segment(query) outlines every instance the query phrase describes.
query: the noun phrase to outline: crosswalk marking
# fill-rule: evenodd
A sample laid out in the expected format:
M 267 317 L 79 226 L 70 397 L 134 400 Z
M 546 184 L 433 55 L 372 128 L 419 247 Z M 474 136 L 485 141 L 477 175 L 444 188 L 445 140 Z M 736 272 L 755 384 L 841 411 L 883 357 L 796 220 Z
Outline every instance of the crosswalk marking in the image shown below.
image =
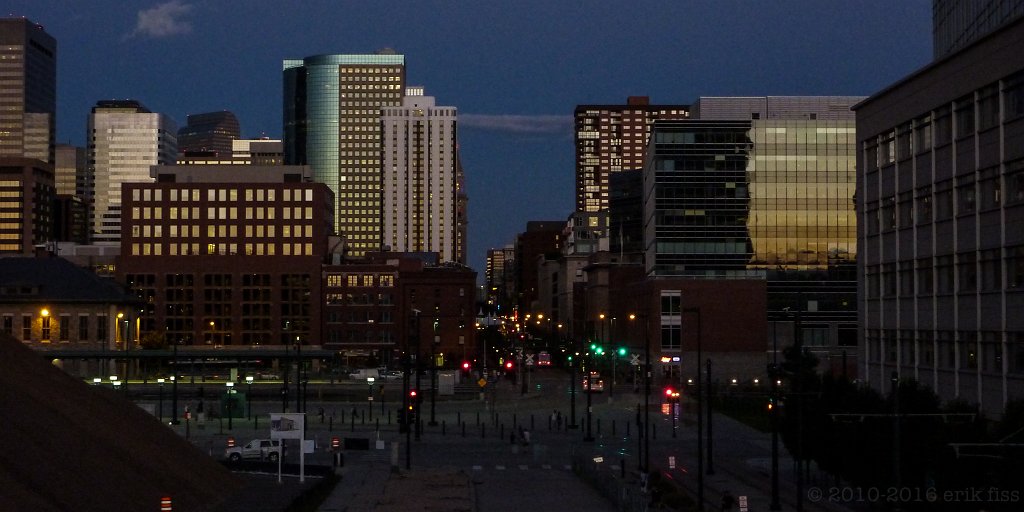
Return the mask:
M 475 471 L 479 471 L 483 469 L 481 465 L 475 465 L 471 468 Z
M 551 465 L 549 464 L 543 464 L 542 467 L 542 469 L 549 470 L 551 469 Z
M 550 464 L 542 464 L 538 466 L 531 466 L 527 464 L 520 464 L 513 466 L 509 466 L 497 464 L 492 467 L 499 471 L 504 471 L 511 467 L 515 467 L 522 471 L 526 471 L 533 469 L 551 470 L 555 467 Z M 472 471 L 484 471 L 485 469 L 484 465 L 475 464 L 471 466 Z M 572 470 L 572 465 L 566 464 L 561 468 L 568 471 Z
M 495 468 L 497 470 L 504 470 L 506 469 L 504 465 L 496 465 Z
M 518 466 L 520 470 L 525 470 L 529 469 L 528 465 L 523 464 Z

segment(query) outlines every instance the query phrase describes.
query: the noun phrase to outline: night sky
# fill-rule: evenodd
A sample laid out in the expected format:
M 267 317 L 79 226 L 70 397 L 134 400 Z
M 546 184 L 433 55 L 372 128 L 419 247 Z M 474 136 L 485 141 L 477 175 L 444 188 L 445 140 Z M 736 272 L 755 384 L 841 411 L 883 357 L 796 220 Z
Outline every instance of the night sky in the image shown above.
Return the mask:
M 182 127 L 188 114 L 227 109 L 237 114 L 244 137 L 282 136 L 282 60 L 319 54 L 368 53 L 389 46 L 406 56 L 408 85 L 423 85 L 439 104 L 460 109 L 460 145 L 470 199 L 469 260 L 482 279 L 486 250 L 510 244 L 529 220 L 564 220 L 574 208 L 574 157 L 571 117 L 576 104 L 623 103 L 629 95 L 649 95 L 653 103 L 690 103 L 699 96 L 828 95 L 870 95 L 928 63 L 931 58 L 931 0 L 820 1 L 512 1 L 233 1 L 7 0 L 4 15 L 27 16 L 58 40 L 58 140 L 84 146 L 87 112 L 99 99 L 138 99 L 153 111 L 169 114 Z

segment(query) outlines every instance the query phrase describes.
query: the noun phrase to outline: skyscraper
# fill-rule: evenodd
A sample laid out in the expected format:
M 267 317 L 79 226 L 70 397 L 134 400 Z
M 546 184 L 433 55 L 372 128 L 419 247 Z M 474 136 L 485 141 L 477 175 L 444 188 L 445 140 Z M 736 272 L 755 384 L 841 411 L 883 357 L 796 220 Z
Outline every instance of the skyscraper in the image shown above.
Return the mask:
M 229 111 L 219 111 L 206 113 L 187 115 L 187 125 L 178 130 L 177 137 L 179 155 L 188 152 L 197 152 L 212 153 L 217 157 L 226 159 L 232 156 L 232 141 L 240 138 L 240 125 L 234 114 Z
M 86 189 L 86 170 L 87 154 L 85 148 L 66 144 L 57 144 L 55 150 L 55 162 L 54 166 L 56 189 L 57 195 L 63 195 L 84 197 Z
M 576 174 L 576 212 L 598 212 L 608 208 L 609 196 L 609 177 L 611 173 L 627 170 L 643 168 L 650 128 L 656 119 L 684 119 L 689 117 L 689 105 L 651 105 L 647 96 L 630 96 L 625 105 L 578 105 L 575 110 Z
M 456 127 L 457 111 L 455 107 L 435 106 L 435 98 L 428 96 L 405 96 L 401 107 L 386 107 L 382 109 L 381 124 L 383 131 L 382 173 L 383 211 L 383 241 L 391 250 L 401 252 L 438 252 L 441 262 L 458 261 L 457 196 L 457 136 Z
M 122 183 L 153 182 L 150 172 L 151 166 L 174 164 L 177 154 L 175 123 L 168 116 L 151 112 L 136 100 L 111 100 L 97 102 L 88 119 L 89 165 L 87 173 L 93 184 L 93 206 L 89 217 L 94 242 L 116 242 L 120 240 L 121 204 L 121 187 Z
M 0 157 L 7 156 L 33 158 L 53 164 L 54 160 L 54 145 L 56 101 L 56 40 L 44 31 L 43 27 L 24 18 L 0 19 L 0 111 Z
M 285 163 L 289 165 L 310 165 L 316 180 L 326 184 L 335 193 L 335 232 L 346 238 L 351 256 L 361 256 L 368 251 L 379 250 L 383 244 L 381 182 L 381 146 L 380 108 L 400 106 L 405 86 L 405 57 L 388 48 L 373 54 L 341 55 L 323 55 L 284 61 L 283 68 Z

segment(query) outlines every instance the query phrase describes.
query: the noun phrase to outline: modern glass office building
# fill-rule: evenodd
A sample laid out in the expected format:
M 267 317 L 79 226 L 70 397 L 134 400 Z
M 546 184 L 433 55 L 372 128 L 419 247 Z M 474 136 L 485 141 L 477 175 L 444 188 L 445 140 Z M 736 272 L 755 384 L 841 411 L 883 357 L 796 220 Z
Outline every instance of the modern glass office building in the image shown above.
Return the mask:
M 284 61 L 283 69 L 284 87 L 284 141 L 285 163 L 289 165 L 310 165 L 317 181 L 327 184 L 335 196 L 335 231 L 346 238 L 350 256 L 360 256 L 369 251 L 379 250 L 382 246 L 381 217 L 381 140 L 380 111 L 381 107 L 400 106 L 405 87 L 405 57 L 387 49 L 374 54 L 324 55 Z
M 799 313 L 803 345 L 824 349 L 856 345 L 856 216 L 854 210 L 855 170 L 855 128 L 851 106 L 861 98 L 839 97 L 762 97 L 758 98 L 701 98 L 694 106 L 695 119 L 655 121 L 644 181 L 644 243 L 647 276 L 713 279 L 766 279 L 768 319 L 793 321 Z M 856 349 L 849 349 L 852 364 Z

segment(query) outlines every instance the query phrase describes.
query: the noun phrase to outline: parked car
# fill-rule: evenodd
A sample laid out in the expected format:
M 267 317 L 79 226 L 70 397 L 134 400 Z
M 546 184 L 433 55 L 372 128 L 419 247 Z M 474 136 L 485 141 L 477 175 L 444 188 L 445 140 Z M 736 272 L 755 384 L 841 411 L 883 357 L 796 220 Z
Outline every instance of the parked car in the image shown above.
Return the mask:
M 228 447 L 225 451 L 225 458 L 232 462 L 236 462 L 245 459 L 267 460 L 271 462 L 277 462 L 281 454 L 281 447 L 280 440 L 272 439 L 255 439 L 242 446 Z
M 380 373 L 378 369 L 374 368 L 368 369 L 359 369 L 349 374 L 349 378 L 353 380 L 358 380 L 365 381 L 367 378 L 372 377 L 376 379 L 380 377 Z

